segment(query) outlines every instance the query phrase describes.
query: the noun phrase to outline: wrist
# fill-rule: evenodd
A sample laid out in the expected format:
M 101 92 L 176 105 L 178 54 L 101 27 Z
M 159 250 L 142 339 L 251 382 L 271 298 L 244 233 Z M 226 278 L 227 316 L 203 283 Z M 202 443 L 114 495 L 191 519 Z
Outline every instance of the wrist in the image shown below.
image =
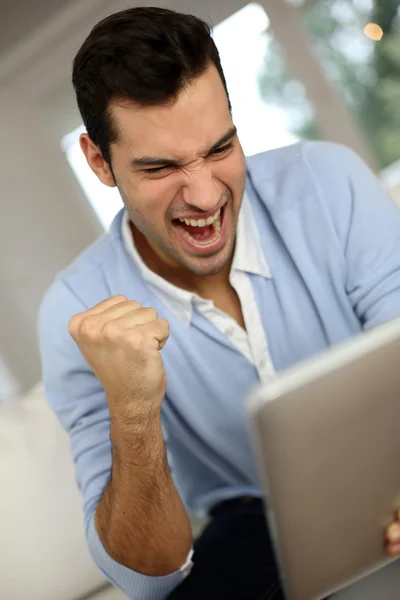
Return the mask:
M 143 395 L 137 395 L 125 393 L 121 394 L 115 393 L 107 393 L 106 397 L 111 419 L 115 422 L 117 426 L 122 428 L 131 426 L 134 427 L 146 426 L 148 422 L 160 418 L 160 414 L 162 399 L 159 402 L 158 398 L 149 398 Z
M 113 467 L 121 467 L 122 469 L 129 465 L 132 468 L 147 468 L 163 459 L 165 455 L 165 448 L 161 425 L 160 415 L 160 411 L 153 415 L 147 414 L 133 417 L 110 416 L 110 437 L 112 445 L 113 455 Z

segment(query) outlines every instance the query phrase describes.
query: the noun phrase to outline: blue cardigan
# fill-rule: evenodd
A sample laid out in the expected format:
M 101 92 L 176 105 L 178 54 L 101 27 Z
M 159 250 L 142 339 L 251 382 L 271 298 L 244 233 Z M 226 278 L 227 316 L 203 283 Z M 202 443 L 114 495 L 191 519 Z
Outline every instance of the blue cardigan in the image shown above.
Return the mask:
M 46 396 L 70 437 L 77 479 L 83 498 L 86 531 L 90 550 L 100 569 L 130 597 L 136 600 L 162 600 L 183 579 L 180 571 L 164 577 L 151 577 L 134 572 L 112 560 L 105 552 L 94 527 L 94 512 L 111 472 L 111 446 L 109 436 L 109 416 L 104 391 L 66 330 L 70 317 L 115 294 L 123 294 L 155 309 L 170 322 L 170 338 L 162 352 L 168 378 L 167 391 L 162 408 L 162 422 L 172 475 L 185 504 L 190 510 L 203 511 L 217 501 L 239 495 L 261 495 L 252 453 L 244 403 L 249 389 L 259 383 L 256 369 L 214 326 L 195 310 L 188 328 L 147 288 L 121 240 L 121 212 L 116 217 L 109 232 L 88 249 L 58 276 L 43 300 L 39 317 L 39 336 Z M 249 273 L 267 338 L 273 364 L 277 372 L 361 331 L 400 315 L 400 213 L 375 177 L 351 150 L 331 143 L 307 142 L 257 155 L 247 160 L 247 191 L 260 233 L 260 241 L 271 270 L 271 280 Z

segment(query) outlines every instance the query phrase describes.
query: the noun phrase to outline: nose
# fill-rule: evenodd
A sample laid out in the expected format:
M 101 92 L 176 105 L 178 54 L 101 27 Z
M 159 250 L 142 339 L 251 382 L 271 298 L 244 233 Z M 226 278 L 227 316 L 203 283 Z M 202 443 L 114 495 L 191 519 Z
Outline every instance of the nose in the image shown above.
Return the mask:
M 221 198 L 223 191 L 221 185 L 214 177 L 212 171 L 208 166 L 203 164 L 195 169 L 192 169 L 182 189 L 183 197 L 185 203 L 205 212 L 209 211 L 217 206 Z

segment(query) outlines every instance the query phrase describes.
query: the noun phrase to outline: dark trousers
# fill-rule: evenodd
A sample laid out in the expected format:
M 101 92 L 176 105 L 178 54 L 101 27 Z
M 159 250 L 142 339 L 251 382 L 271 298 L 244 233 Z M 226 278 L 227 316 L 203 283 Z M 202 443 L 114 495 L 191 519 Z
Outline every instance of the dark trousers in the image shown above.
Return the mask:
M 169 600 L 285 600 L 280 586 L 279 577 L 271 542 L 265 520 L 262 503 L 259 499 L 242 498 L 219 503 L 210 513 L 211 521 L 194 544 L 193 568 L 188 577 L 168 596 Z

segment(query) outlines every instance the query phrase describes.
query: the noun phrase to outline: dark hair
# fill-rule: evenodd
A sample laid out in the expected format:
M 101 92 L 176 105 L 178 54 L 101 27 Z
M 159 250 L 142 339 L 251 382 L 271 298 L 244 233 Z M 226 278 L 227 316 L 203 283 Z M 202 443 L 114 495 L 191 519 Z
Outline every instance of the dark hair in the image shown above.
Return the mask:
M 202 20 L 194 16 L 156 7 L 137 7 L 110 15 L 95 26 L 79 50 L 74 60 L 72 81 L 76 94 L 78 106 L 85 126 L 90 137 L 99 148 L 104 158 L 111 166 L 110 145 L 118 140 L 119 133 L 112 121 L 109 109 L 111 101 L 118 99 L 128 99 L 142 106 L 162 104 L 177 97 L 178 93 L 206 70 L 210 63 L 214 64 L 218 71 L 227 94 L 230 109 L 229 97 L 218 51 L 212 38 L 210 26 Z

